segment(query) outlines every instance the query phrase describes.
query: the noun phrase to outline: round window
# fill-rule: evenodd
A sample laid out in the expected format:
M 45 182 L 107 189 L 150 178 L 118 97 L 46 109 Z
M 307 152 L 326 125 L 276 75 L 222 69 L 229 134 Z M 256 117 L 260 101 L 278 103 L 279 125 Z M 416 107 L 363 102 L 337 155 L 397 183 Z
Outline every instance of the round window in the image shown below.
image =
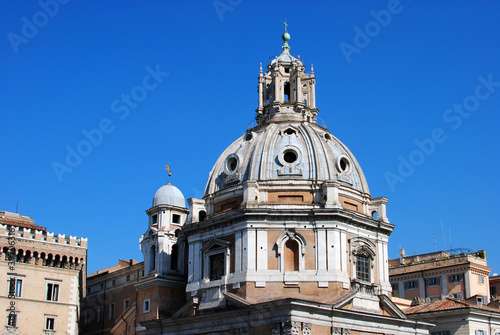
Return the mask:
M 351 171 L 351 165 L 350 161 L 346 155 L 341 155 L 337 160 L 337 168 L 339 171 L 340 172 L 344 174 L 349 174 Z
M 280 150 L 278 154 L 278 161 L 284 166 L 290 167 L 298 165 L 301 161 L 302 157 L 300 150 L 297 147 L 289 145 Z
M 235 174 L 239 167 L 240 163 L 240 162 L 239 158 L 237 154 L 230 154 L 227 158 L 224 165 L 224 173 L 228 175 L 232 175 Z
M 295 151 L 291 150 L 288 150 L 284 152 L 283 158 L 285 161 L 286 162 L 290 164 L 294 163 L 297 159 L 297 155 Z

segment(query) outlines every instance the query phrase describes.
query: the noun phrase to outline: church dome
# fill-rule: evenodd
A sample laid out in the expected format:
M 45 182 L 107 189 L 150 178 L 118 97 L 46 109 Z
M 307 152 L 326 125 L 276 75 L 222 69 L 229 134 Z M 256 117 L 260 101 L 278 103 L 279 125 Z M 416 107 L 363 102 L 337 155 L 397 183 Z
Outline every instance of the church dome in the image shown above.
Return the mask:
M 289 32 L 285 31 L 281 55 L 270 61 L 265 74 L 260 67 L 258 90 L 259 98 L 256 120 L 258 125 L 248 131 L 228 147 L 217 160 L 210 174 L 205 191 L 205 197 L 216 196 L 221 201 L 239 193 L 239 185 L 245 182 L 255 181 L 259 183 L 259 189 L 264 190 L 286 192 L 311 190 L 315 195 L 322 182 L 334 182 L 341 186 L 343 195 L 353 191 L 350 195 L 359 198 L 370 194 L 363 171 L 349 149 L 325 128 L 316 124 L 317 114 L 315 89 L 316 81 L 312 64 L 310 73 L 306 73 L 304 64 L 290 55 L 288 42 L 290 38 Z M 321 195 L 314 199 L 315 204 L 329 197 Z M 245 201 L 254 201 L 246 196 Z
M 206 189 L 205 195 L 213 194 L 223 189 L 248 180 L 261 181 L 303 181 L 317 184 L 323 181 L 337 181 L 344 185 L 366 194 L 370 194 L 363 171 L 355 158 L 346 146 L 324 128 L 312 122 L 299 122 L 291 121 L 273 122 L 250 129 L 247 133 L 235 141 L 224 151 L 215 164 L 210 174 Z
M 168 184 L 163 186 L 157 190 L 153 199 L 152 207 L 163 205 L 181 207 L 186 209 L 185 203 L 185 199 L 182 193 L 178 188 L 174 186 L 169 182 Z

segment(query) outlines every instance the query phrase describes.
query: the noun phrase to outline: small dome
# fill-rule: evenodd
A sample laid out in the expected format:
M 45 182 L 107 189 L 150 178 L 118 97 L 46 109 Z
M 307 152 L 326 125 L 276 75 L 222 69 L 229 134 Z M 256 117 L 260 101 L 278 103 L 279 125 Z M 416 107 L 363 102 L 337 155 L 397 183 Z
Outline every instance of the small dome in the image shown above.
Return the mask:
M 179 207 L 186 208 L 185 203 L 185 199 L 182 193 L 178 188 L 174 186 L 169 182 L 168 184 L 161 187 L 155 194 L 153 201 L 152 207 L 161 205 L 174 206 Z

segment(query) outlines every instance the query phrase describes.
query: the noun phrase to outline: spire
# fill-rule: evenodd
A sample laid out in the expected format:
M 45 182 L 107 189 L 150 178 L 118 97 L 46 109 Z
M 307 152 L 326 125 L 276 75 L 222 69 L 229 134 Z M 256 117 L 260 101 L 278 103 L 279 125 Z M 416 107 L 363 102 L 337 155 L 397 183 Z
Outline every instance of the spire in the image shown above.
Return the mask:
M 287 25 L 286 20 L 285 18 L 285 22 L 283 22 L 285 26 L 285 31 L 282 36 L 282 40 L 284 41 L 284 44 L 282 48 L 283 52 L 283 54 L 289 54 L 289 50 L 290 48 L 288 44 L 289 39 L 290 41 L 290 36 L 287 30 L 288 23 Z

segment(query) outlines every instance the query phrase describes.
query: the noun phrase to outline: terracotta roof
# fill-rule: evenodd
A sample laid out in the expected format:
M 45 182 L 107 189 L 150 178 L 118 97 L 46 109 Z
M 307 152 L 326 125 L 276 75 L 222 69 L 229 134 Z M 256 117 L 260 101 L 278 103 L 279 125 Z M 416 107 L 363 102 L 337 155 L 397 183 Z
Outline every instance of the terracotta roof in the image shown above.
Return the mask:
M 19 227 L 24 228 L 41 230 L 45 231 L 46 229 L 47 228 L 37 225 L 33 223 L 35 222 L 27 217 L 22 216 L 18 217 L 11 217 L 6 215 L 2 215 L 1 217 L 0 215 L 0 223 L 6 225 L 10 225 Z
M 417 306 L 412 307 L 408 309 L 404 310 L 405 314 L 417 314 L 449 310 L 466 309 L 475 309 L 491 311 L 495 312 L 500 313 L 500 309 L 483 305 L 484 306 L 479 306 L 464 300 L 455 299 L 447 297 L 446 299 L 424 304 Z

